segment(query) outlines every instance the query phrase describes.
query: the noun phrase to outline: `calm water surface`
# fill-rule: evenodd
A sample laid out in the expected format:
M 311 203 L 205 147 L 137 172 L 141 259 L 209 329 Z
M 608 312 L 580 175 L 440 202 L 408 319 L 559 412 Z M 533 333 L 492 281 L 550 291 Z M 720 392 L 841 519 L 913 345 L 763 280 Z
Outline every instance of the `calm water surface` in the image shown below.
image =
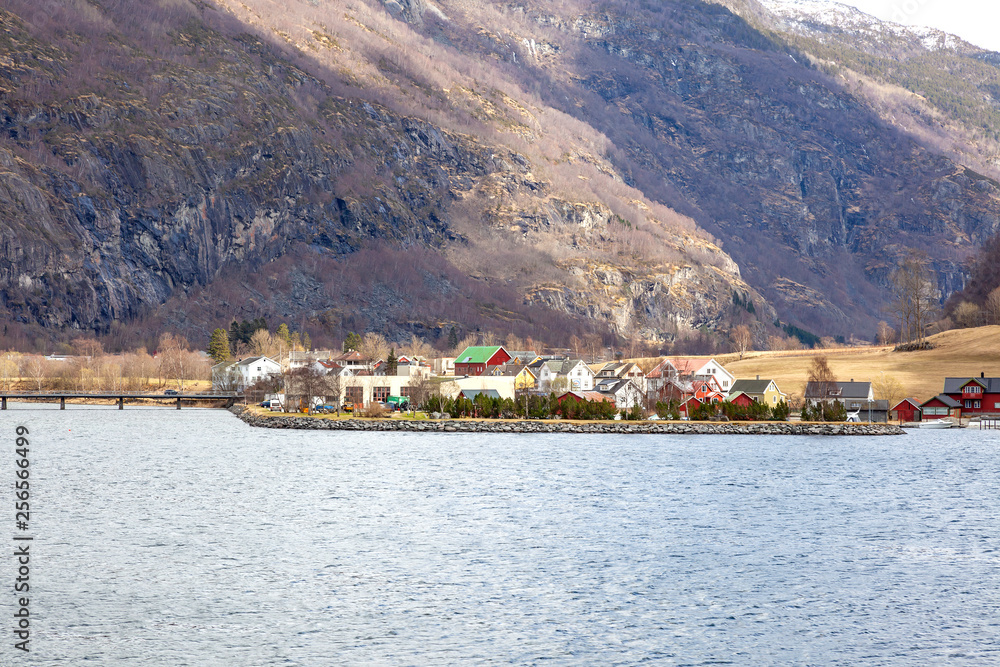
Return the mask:
M 914 431 L 907 437 L 869 438 L 351 434 L 251 429 L 225 411 L 56 407 L 49 405 L 0 412 L 0 431 L 12 450 L 16 423 L 27 423 L 32 431 L 32 654 L 16 655 L 6 626 L 0 664 L 89 665 L 438 665 L 442 664 L 667 665 L 997 665 L 1000 654 L 1000 431 Z M 2 558 L 4 617 L 11 619 L 13 563 Z M 1 473 L 9 489 L 15 468 L 9 455 Z

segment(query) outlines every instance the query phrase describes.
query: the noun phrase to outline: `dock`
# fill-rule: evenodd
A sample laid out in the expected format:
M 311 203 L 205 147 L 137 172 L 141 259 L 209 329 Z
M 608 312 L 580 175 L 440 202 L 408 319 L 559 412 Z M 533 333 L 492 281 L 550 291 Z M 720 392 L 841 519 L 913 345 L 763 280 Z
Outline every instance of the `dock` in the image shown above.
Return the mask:
M 241 396 L 232 392 L 183 394 L 179 393 L 168 394 L 164 393 L 97 392 L 40 392 L 36 393 L 0 393 L 0 409 L 8 410 L 8 400 L 47 401 L 59 401 L 60 409 L 65 410 L 67 399 L 90 399 L 117 400 L 117 408 L 123 411 L 125 399 L 142 399 L 162 401 L 175 401 L 176 409 L 181 410 L 182 401 L 225 401 L 225 407 L 231 407 Z

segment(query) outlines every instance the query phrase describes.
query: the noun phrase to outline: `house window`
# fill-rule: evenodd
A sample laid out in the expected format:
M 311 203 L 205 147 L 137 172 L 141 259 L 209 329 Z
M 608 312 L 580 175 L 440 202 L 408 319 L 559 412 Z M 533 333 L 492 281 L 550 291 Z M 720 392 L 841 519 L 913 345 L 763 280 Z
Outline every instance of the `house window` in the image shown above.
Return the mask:
M 380 401 L 384 402 L 390 394 L 390 387 L 374 387 L 373 392 L 373 401 Z
M 358 386 L 346 387 L 346 401 L 358 404 L 363 403 L 363 388 Z
M 966 393 L 973 393 L 971 394 L 980 393 L 981 391 L 981 387 L 977 385 L 970 385 L 965 388 Z
M 972 401 L 970 400 L 965 400 L 964 407 L 967 409 L 972 408 Z
M 980 409 L 981 405 L 981 403 L 979 400 L 975 400 L 977 401 L 974 401 L 974 408 L 976 409 Z

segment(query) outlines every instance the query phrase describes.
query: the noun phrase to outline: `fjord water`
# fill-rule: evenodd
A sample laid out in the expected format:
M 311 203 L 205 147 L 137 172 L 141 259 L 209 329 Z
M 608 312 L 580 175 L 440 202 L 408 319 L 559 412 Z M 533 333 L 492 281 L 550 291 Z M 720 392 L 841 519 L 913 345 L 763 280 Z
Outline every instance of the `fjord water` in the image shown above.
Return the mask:
M 1000 660 L 1000 431 L 914 431 L 903 437 L 856 438 L 406 434 L 254 430 L 223 410 L 22 406 L 0 414 L 0 426 L 12 450 L 16 423 L 30 425 L 32 490 L 31 655 L 14 655 L 8 627 L 0 664 L 63 665 L 440 665 L 444 664 L 671 665 L 996 665 Z M 5 583 L 15 577 L 10 557 L 2 562 Z M 13 480 L 13 454 L 7 455 L 3 479 Z M 15 600 L 4 582 L 6 618 Z

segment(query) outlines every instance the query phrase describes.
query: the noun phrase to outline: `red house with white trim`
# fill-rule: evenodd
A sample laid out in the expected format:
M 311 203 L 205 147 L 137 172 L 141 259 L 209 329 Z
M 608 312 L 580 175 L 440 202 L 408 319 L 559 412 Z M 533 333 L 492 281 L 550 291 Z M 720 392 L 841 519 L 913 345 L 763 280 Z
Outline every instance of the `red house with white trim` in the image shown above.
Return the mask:
M 962 415 L 973 416 L 987 414 L 1000 414 L 1000 378 L 987 378 L 983 372 L 979 378 L 946 378 L 943 394 L 960 403 Z
M 910 398 L 906 398 L 890 408 L 889 421 L 910 422 L 921 421 L 921 408 L 919 403 L 914 399 Z
M 478 376 L 485 375 L 494 369 L 507 363 L 513 357 L 501 346 L 472 346 L 467 348 L 455 358 L 455 375 Z
M 698 408 L 703 403 L 698 398 L 692 397 L 681 403 L 678 409 L 679 413 L 684 417 L 690 417 L 691 412 Z
M 962 412 L 961 403 L 945 394 L 941 394 L 925 402 L 920 406 L 921 410 L 922 421 L 941 419 L 949 417 L 961 418 Z

